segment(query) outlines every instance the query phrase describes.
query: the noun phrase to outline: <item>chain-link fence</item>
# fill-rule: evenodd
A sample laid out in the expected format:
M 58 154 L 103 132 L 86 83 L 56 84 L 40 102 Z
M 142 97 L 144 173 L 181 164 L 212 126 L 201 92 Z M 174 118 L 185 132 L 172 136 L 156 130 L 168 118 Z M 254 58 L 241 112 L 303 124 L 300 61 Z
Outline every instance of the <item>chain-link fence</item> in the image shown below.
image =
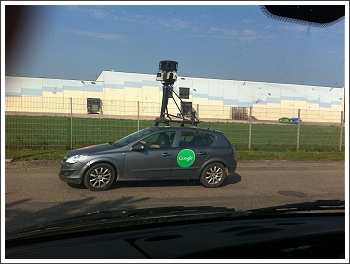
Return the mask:
M 140 129 L 155 125 L 154 119 L 159 116 L 160 104 L 156 103 L 141 103 L 137 101 L 120 101 L 112 100 L 103 102 L 94 100 L 67 98 L 29 98 L 6 97 L 5 134 L 5 149 L 64 149 L 68 150 L 90 145 L 114 141 Z M 220 105 L 206 105 L 194 104 L 193 109 L 200 120 L 199 127 L 219 130 L 223 131 L 232 144 L 239 150 L 292 151 L 300 150 L 311 151 L 341 151 L 345 149 L 344 121 L 343 111 L 284 108 L 255 106 L 246 108 L 242 107 L 231 107 Z M 169 103 L 169 113 L 177 113 L 182 110 Z

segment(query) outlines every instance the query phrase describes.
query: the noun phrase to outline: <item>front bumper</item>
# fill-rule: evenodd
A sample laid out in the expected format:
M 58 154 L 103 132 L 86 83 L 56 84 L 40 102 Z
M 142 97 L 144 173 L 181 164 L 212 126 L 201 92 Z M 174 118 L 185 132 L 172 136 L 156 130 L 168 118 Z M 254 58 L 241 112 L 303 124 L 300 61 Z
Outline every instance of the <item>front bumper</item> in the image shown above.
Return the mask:
M 83 169 L 85 165 L 79 162 L 73 164 L 67 163 L 63 161 L 62 163 L 61 161 L 61 166 L 59 174 L 60 181 L 61 180 L 65 182 L 76 184 L 80 184 L 82 182 L 83 176 Z

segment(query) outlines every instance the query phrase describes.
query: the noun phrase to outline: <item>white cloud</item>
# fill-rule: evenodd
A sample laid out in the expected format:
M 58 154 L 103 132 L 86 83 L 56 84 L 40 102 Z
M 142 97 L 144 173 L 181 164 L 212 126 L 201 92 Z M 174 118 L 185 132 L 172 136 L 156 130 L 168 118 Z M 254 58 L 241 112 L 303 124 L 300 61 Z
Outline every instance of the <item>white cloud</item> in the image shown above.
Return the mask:
M 86 13 L 93 17 L 97 19 L 108 19 L 109 15 L 110 17 L 110 12 L 105 11 L 99 8 L 88 8 L 80 6 L 67 6 L 68 9 L 78 12 L 81 12 Z
M 260 39 L 269 39 L 273 38 L 273 36 L 264 32 L 258 33 L 255 31 L 250 29 L 246 29 L 241 32 L 239 39 L 245 41 L 254 41 Z
M 162 19 L 157 21 L 165 27 L 170 28 L 176 30 L 188 28 L 190 23 L 180 19 L 176 19 L 170 20 L 172 21 Z
M 243 18 L 242 21 L 244 23 L 250 23 L 253 21 L 251 19 Z
M 279 28 L 286 31 L 303 32 L 307 32 L 309 27 L 308 26 L 300 25 L 282 25 L 284 26 L 279 26 Z
M 88 10 L 91 15 L 92 13 L 92 16 L 98 19 L 104 19 L 109 17 L 109 12 L 107 12 L 97 9 L 91 9 L 89 10 Z
M 119 41 L 125 38 L 124 37 L 124 36 L 118 34 L 110 33 L 90 32 L 92 31 L 72 31 L 72 33 L 79 35 L 83 35 L 95 38 L 99 38 L 108 40 L 112 40 Z
M 131 14 L 125 11 L 123 11 L 122 10 L 121 15 L 116 15 L 112 18 L 115 20 L 123 21 L 127 22 L 138 23 L 143 23 L 152 22 L 154 17 L 145 15 L 137 14 Z

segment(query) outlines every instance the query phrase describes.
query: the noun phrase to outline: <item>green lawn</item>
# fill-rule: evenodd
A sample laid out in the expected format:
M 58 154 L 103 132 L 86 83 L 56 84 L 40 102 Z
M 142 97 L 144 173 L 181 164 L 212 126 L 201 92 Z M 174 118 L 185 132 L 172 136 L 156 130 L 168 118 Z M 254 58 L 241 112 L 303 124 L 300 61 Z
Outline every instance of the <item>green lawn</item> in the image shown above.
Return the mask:
M 117 140 L 137 130 L 139 123 L 135 120 L 128 120 L 105 118 L 75 118 L 55 116 L 5 116 L 5 142 L 6 158 L 35 159 L 60 159 L 68 150 L 78 148 L 84 146 L 103 143 Z M 342 151 L 339 151 L 340 137 L 340 128 L 335 126 L 313 126 L 301 125 L 299 139 L 299 152 L 296 151 L 297 143 L 297 125 L 289 124 L 252 124 L 251 148 L 249 151 L 249 124 L 216 122 L 211 123 L 201 122 L 198 127 L 221 130 L 237 150 L 237 157 L 244 159 L 256 159 L 260 158 L 271 159 L 283 157 L 287 159 L 309 159 L 318 160 L 327 159 L 331 160 L 344 159 L 345 133 L 343 128 Z M 150 126 L 154 126 L 154 121 L 139 120 L 140 129 Z

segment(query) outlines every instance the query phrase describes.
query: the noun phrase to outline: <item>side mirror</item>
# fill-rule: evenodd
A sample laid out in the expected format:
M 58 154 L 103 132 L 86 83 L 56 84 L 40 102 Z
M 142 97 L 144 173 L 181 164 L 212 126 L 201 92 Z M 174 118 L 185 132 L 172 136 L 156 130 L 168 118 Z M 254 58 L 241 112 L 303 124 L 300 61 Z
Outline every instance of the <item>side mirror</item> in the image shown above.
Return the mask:
M 145 149 L 145 147 L 142 143 L 138 143 L 134 145 L 131 149 L 131 150 L 135 150 L 136 151 Z

